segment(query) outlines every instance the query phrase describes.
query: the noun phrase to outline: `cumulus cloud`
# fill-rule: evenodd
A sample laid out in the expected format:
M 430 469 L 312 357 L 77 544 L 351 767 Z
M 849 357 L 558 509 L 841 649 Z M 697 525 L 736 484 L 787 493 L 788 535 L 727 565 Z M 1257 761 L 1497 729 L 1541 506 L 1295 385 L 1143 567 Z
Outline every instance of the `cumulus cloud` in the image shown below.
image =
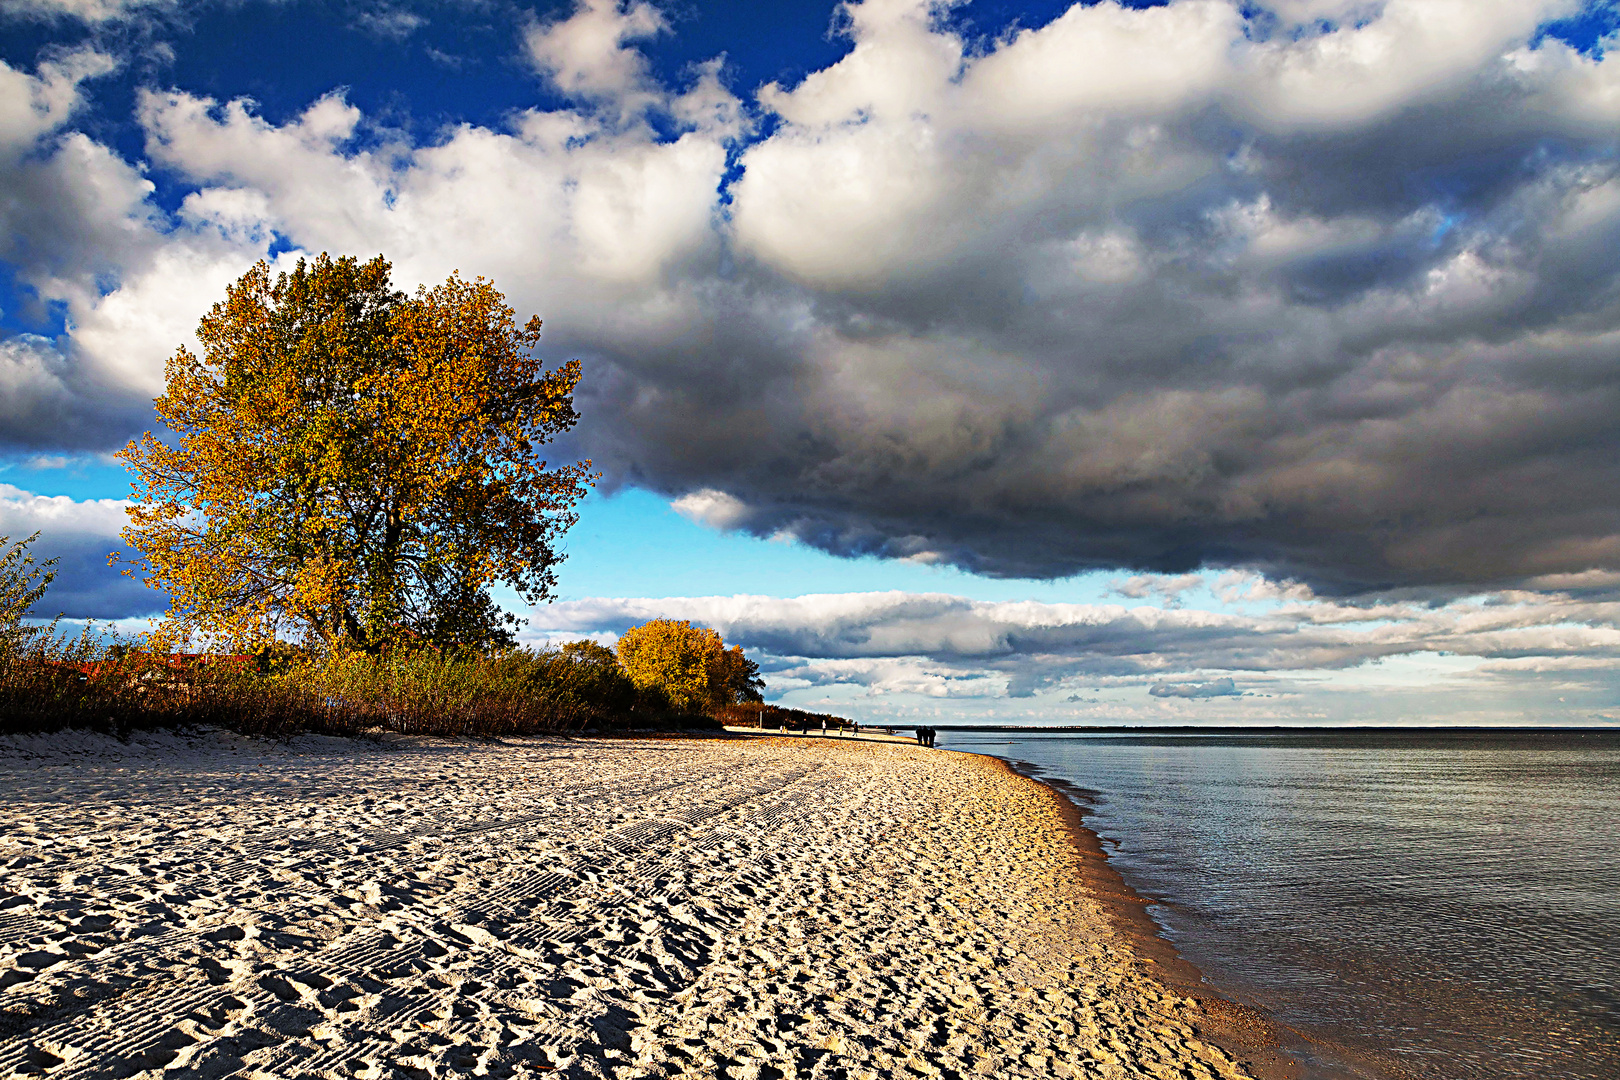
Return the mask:
M 32 74 L 0 64 L 0 254 L 21 286 L 20 299 L 60 313 L 67 331 L 58 337 L 21 333 L 0 340 L 0 443 L 31 448 L 112 449 L 152 423 L 151 398 L 161 386 L 164 359 L 180 344 L 192 344 L 197 318 L 272 241 L 261 195 L 251 191 L 198 191 L 187 195 L 177 213 L 167 215 L 153 203 L 154 186 L 139 163 L 130 163 L 70 125 L 85 106 L 85 84 L 116 69 L 112 57 L 94 49 L 80 49 L 41 63 Z
M 33 76 L 0 62 L 0 154 L 9 161 L 29 151 L 38 139 L 60 128 L 82 104 L 80 88 L 83 82 L 112 70 L 115 62 L 105 54 L 91 49 L 82 49 L 67 54 L 59 60 L 41 63 Z
M 1605 489 L 1608 472 L 1529 498 L 1526 470 L 1573 479 L 1603 423 L 1565 382 L 1575 351 L 1600 356 L 1612 341 L 1614 260 L 1588 246 L 1578 256 L 1553 234 L 1578 192 L 1612 183 L 1613 156 L 1594 146 L 1577 161 L 1545 159 L 1546 139 L 1583 121 L 1530 106 L 1524 40 L 1569 5 L 1384 5 L 1367 22 L 1251 41 L 1231 4 L 1185 3 L 1140 10 L 1090 5 L 975 57 L 921 5 L 866 4 L 851 24 L 857 47 L 838 65 L 761 98 L 783 118 L 775 135 L 746 152 L 733 212 L 738 248 L 820 296 L 843 318 L 823 322 L 805 450 L 718 487 L 752 505 L 758 530 L 788 528 L 835 550 L 892 552 L 897 535 L 918 536 L 956 563 L 991 573 L 1044 574 L 1110 564 L 1173 570 L 1203 562 L 1255 563 L 1337 588 L 1483 580 L 1608 564 L 1617 556 L 1615 513 L 1577 493 Z M 1498 156 L 1470 194 L 1413 192 L 1404 175 L 1458 169 L 1474 139 Z M 1542 281 L 1546 258 L 1579 262 L 1595 303 L 1579 318 Z M 1608 82 L 1612 62 L 1577 59 L 1555 42 L 1543 51 Z M 782 499 L 796 482 L 831 497 Z M 1618 219 L 1595 210 L 1606 236 Z
M 617 483 L 650 487 L 713 526 L 795 538 L 828 551 L 950 563 L 986 575 L 1053 577 L 1097 567 L 1180 574 L 1202 565 L 1250 568 L 1324 595 L 1431 589 L 1444 595 L 1620 569 L 1620 375 L 1620 165 L 1613 138 L 1620 53 L 1580 53 L 1539 29 L 1580 9 L 1569 0 L 1179 1 L 1149 9 L 1094 3 L 993 41 L 968 40 L 948 6 L 928 0 L 870 0 L 843 8 L 849 52 L 826 68 L 739 100 L 711 62 L 677 88 L 658 83 L 639 46 L 669 28 L 656 7 L 626 0 L 582 0 L 565 17 L 532 26 L 521 47 L 573 105 L 519 112 L 499 129 L 462 124 L 415 144 L 332 94 L 283 124 L 184 88 L 151 88 L 139 105 L 148 160 L 195 189 L 182 215 L 157 210 L 138 164 L 66 128 L 82 73 L 0 71 L 0 138 L 16 134 L 7 222 L 20 278 L 73 314 L 66 342 L 12 341 L 0 371 L 60 424 L 4 419 L 8 441 L 87 443 L 110 401 L 137 402 L 208 297 L 280 235 L 303 250 L 390 254 L 405 281 L 438 280 L 454 268 L 491 275 L 520 308 L 548 319 L 547 351 L 587 361 L 577 448 Z
M 565 94 L 592 99 L 617 101 L 628 107 L 657 100 L 661 94 L 651 80 L 647 58 L 630 44 L 668 30 L 667 22 L 657 8 L 639 0 L 578 0 L 570 17 L 535 24 L 524 39 L 532 62 Z

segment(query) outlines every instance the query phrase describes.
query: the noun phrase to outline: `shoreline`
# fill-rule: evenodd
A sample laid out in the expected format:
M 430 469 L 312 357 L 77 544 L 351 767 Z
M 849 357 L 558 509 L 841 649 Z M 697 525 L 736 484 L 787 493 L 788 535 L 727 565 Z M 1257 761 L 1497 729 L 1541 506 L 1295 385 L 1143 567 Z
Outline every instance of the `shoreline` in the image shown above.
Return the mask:
M 1052 789 L 1065 806 L 1076 845 L 1086 857 L 1091 886 L 1111 901 L 1107 906 L 1118 927 L 1171 986 L 1199 1000 L 1215 1020 L 1207 1034 L 1214 1042 L 1235 1055 L 1252 1055 L 1245 1062 L 1257 1071 L 1258 1080 L 1409 1080 L 1408 1074 L 1393 1070 L 1388 1064 L 1372 1064 L 1352 1049 L 1315 1034 L 1306 1033 L 1269 1015 L 1264 1009 L 1236 999 L 1236 992 L 1210 981 L 1202 970 L 1183 956 L 1146 909 L 1159 901 L 1142 896 L 1111 861 L 1098 833 L 1084 823 L 1096 793 L 1059 777 L 1045 775 L 1035 763 L 965 750 L 954 751 L 992 758 L 1021 776 Z
M 1260 1080 L 1309 1080 L 1305 1064 L 1287 1049 L 1282 1027 L 1260 1010 L 1226 996 L 1207 980 L 1203 972 L 1179 953 L 1145 909 L 1154 902 L 1136 892 L 1110 860 L 1098 834 L 1086 825 L 1082 800 L 1089 800 L 1090 793 L 1060 778 L 1039 775 L 1033 763 L 957 749 L 993 760 L 1014 774 L 1052 791 L 1070 838 L 1083 861 L 1083 886 L 1098 899 L 1114 926 L 1143 962 L 1152 966 L 1150 976 L 1167 987 L 1197 1000 L 1208 1019 L 1200 1033 L 1231 1055 Z
M 946 746 L 941 749 L 982 758 L 1020 778 L 1051 791 L 1067 835 L 1082 860 L 1082 887 L 1097 899 L 1116 930 L 1142 962 L 1152 966 L 1149 976 L 1168 988 L 1197 1000 L 1208 1021 L 1193 1028 L 1252 1072 L 1257 1080 L 1327 1080 L 1301 1058 L 1302 1053 L 1315 1057 L 1326 1049 L 1323 1042 L 1276 1021 L 1261 1009 L 1235 999 L 1209 981 L 1201 969 L 1181 955 L 1146 910 L 1154 901 L 1142 896 L 1111 862 L 1098 834 L 1083 821 L 1093 794 L 1061 778 L 1043 775 L 1034 763 Z M 872 741 L 914 746 L 914 738 L 875 731 L 842 738 L 824 733 L 783 734 L 730 726 L 726 732 L 752 738 L 825 739 L 837 742 Z M 1369 1076 L 1360 1080 L 1382 1080 Z

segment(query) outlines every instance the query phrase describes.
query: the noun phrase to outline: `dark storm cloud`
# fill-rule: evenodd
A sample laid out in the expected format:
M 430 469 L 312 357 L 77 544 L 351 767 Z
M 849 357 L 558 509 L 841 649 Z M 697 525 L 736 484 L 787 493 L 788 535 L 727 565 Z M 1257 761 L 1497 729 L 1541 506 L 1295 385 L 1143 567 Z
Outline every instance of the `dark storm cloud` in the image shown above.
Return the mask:
M 764 377 L 751 390 L 714 377 L 710 365 L 606 351 L 635 393 L 610 399 L 616 437 L 593 445 L 610 472 L 678 494 L 704 488 L 730 497 L 723 526 L 791 535 L 839 554 L 932 558 L 991 575 L 1048 577 L 1115 565 L 1170 573 L 1206 564 L 1255 566 L 1341 593 L 1424 585 L 1471 586 L 1614 565 L 1620 558 L 1616 416 L 1620 414 L 1620 206 L 1611 108 L 1578 92 L 1614 81 L 1614 70 L 1544 45 L 1546 56 L 1502 47 L 1453 73 L 1452 86 L 1325 122 L 1298 123 L 1283 106 L 1234 97 L 1228 82 L 1151 114 L 1110 115 L 1110 99 L 1048 124 L 1040 141 L 1020 140 L 1016 117 L 989 112 L 996 95 L 939 87 L 920 92 L 927 115 L 883 111 L 885 89 L 855 88 L 870 108 L 857 126 L 823 100 L 838 95 L 838 68 L 779 102 L 785 126 L 746 154 L 733 210 L 739 247 L 754 258 L 748 288 L 796 297 L 815 322 L 783 393 Z M 734 446 L 670 430 L 671 419 L 710 414 Z M 872 50 L 905 61 L 904 27 L 870 30 Z M 905 163 L 923 137 L 944 181 L 919 176 Z M 1533 68 L 1556 60 L 1588 81 L 1565 85 Z M 861 216 L 874 191 L 893 194 L 886 215 Z M 837 161 L 842 183 L 823 182 L 816 160 Z M 717 327 L 713 343 L 723 354 L 731 328 Z M 773 167 L 803 163 L 802 182 Z
M 57 578 L 32 614 L 42 618 L 53 618 L 59 615 L 72 620 L 111 621 L 132 618 L 157 617 L 164 613 L 166 597 L 146 587 L 139 579 L 122 576 L 119 570 L 108 566 L 109 550 L 120 546 L 115 538 L 110 544 L 106 537 L 53 535 L 42 539 L 39 550 L 43 555 L 57 559 Z
M 102 450 L 121 445 L 152 424 L 150 394 L 90 379 L 82 366 L 74 364 L 51 340 L 35 336 L 20 336 L 0 343 L 0 430 L 5 448 Z

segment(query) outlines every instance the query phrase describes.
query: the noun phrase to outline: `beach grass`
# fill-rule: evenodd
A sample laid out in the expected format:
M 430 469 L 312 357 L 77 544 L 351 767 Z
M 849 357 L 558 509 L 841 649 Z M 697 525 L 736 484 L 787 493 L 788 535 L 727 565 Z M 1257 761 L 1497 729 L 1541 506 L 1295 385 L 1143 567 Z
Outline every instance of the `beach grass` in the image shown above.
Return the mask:
M 677 711 L 657 692 L 636 688 L 616 665 L 568 651 L 515 649 L 485 655 L 424 648 L 315 657 L 286 649 L 241 656 L 156 653 L 99 639 L 89 632 L 70 638 L 42 631 L 0 647 L 0 733 L 87 729 L 118 734 L 177 725 L 209 725 L 256 736 L 287 737 L 302 733 L 350 735 L 384 731 L 408 734 L 484 737 L 622 730 L 640 727 L 693 727 L 716 722 Z

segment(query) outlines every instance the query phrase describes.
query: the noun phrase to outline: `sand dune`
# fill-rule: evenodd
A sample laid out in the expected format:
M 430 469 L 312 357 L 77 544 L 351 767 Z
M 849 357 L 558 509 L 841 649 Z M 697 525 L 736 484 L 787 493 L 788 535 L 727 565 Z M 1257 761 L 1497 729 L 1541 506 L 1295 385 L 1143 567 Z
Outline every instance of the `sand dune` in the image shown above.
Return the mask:
M 1203 1034 L 1213 1020 L 1196 1000 L 1161 985 L 1080 878 L 1083 858 L 1064 831 L 1056 795 L 986 759 L 897 745 L 819 739 L 396 741 L 380 745 L 305 738 L 285 747 L 211 734 L 136 736 L 128 746 L 96 735 L 4 740 L 0 761 L 0 1075 L 371 1077 L 456 1075 L 622 1077 L 1244 1076 L 1244 1069 Z

